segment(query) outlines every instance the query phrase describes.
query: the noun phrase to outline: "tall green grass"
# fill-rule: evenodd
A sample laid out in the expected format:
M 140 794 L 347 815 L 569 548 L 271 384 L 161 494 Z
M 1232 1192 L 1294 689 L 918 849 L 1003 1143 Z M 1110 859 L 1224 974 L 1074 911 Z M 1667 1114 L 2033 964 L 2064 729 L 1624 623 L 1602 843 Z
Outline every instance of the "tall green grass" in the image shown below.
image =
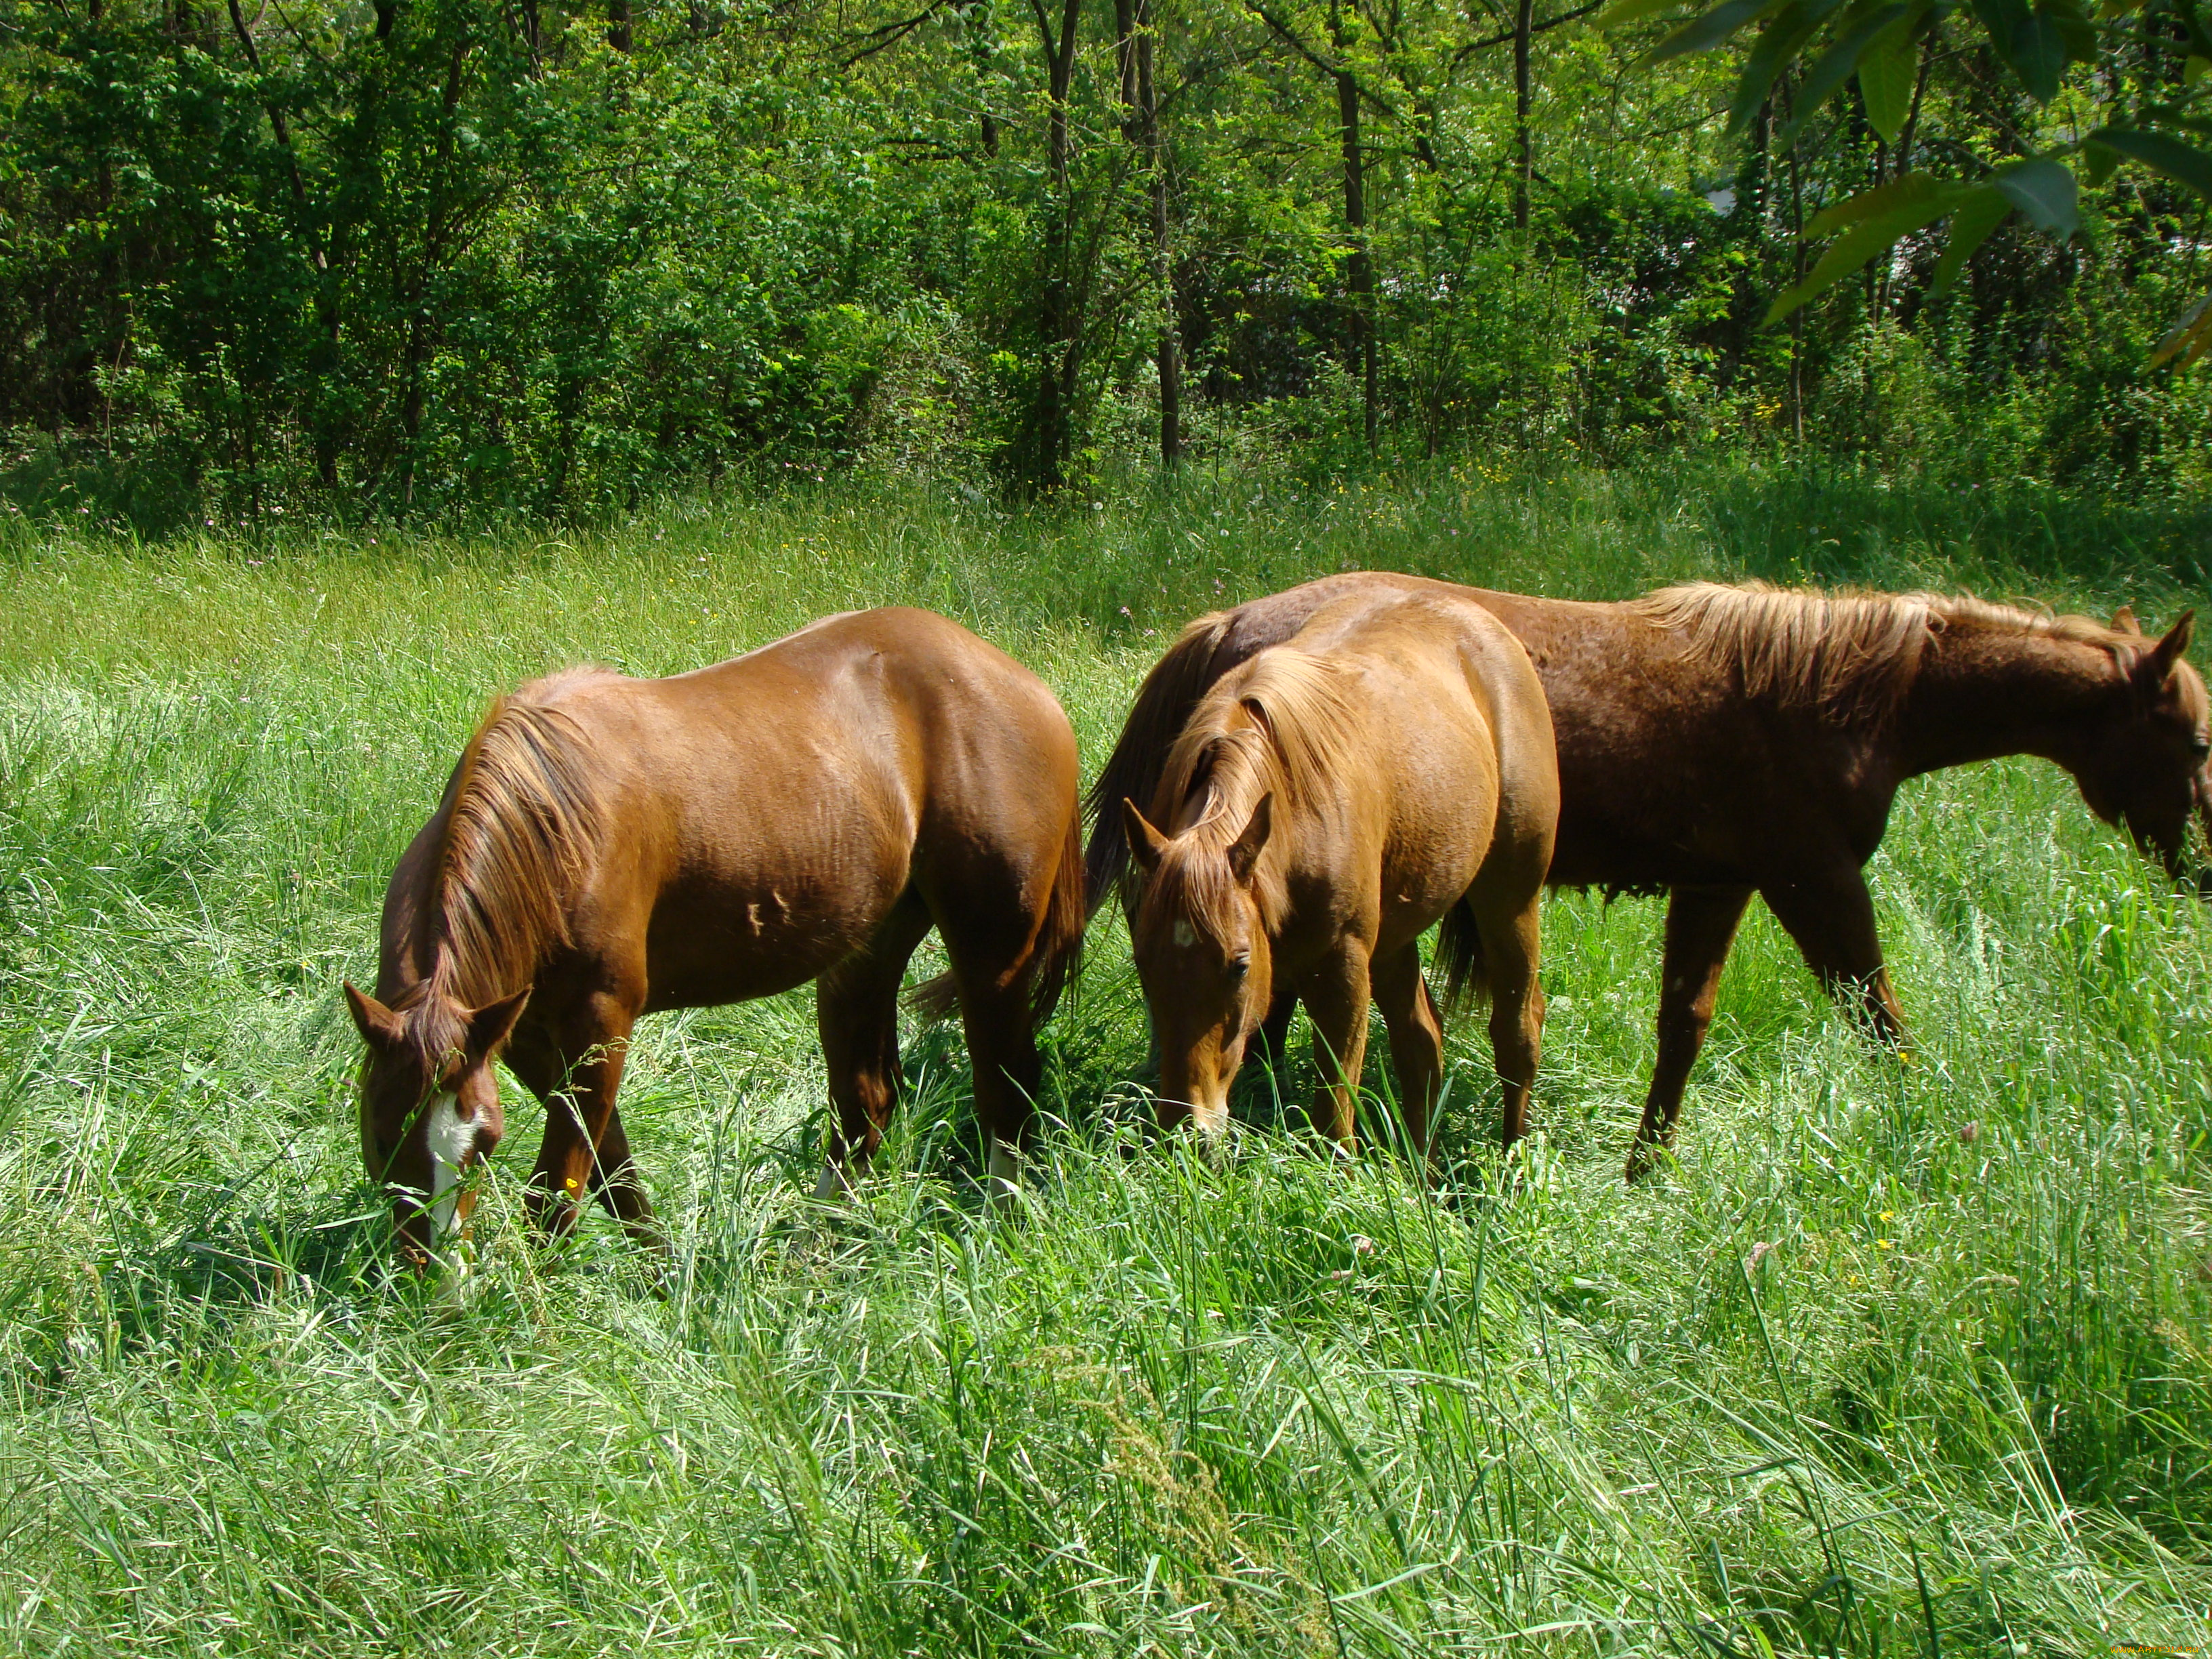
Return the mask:
M 351 1124 L 352 1039 L 334 987 L 369 974 L 380 884 L 491 693 L 581 657 L 656 674 L 727 655 L 841 605 L 923 603 L 966 621 L 1037 667 L 1066 700 L 1095 765 L 1151 656 L 1194 610 L 1346 566 L 1386 565 L 1548 592 L 1609 597 L 1691 574 L 1855 580 L 2170 613 L 2203 592 L 2197 525 L 2165 513 L 2026 490 L 1915 494 L 1856 479 L 1716 471 L 1674 477 L 1415 476 L 1384 490 L 1194 478 L 1174 495 L 1026 518 L 908 489 L 679 504 L 620 528 L 449 543 L 301 534 L 127 546 L 18 532 L 0 639 L 0 1629 L 31 1653 L 1385 1654 L 2083 1654 L 2212 1643 L 2212 920 L 2142 866 L 2046 767 L 2005 763 L 1912 785 L 1872 874 L 1919 1050 L 1907 1066 L 1865 1052 L 1762 913 L 1746 927 L 1686 1111 L 1680 1167 L 1632 1192 L 1618 1178 L 1650 1060 L 1658 907 L 1561 895 L 1547 904 L 1547 1048 L 1534 1142 L 1502 1165 L 1479 1027 L 1452 1033 L 1449 1182 L 1431 1195 L 1383 1148 L 1346 1168 L 1311 1157 L 1259 1085 L 1234 1159 L 1216 1171 L 1144 1135 L 1142 1012 L 1118 930 L 1102 917 L 1083 984 L 1050 1032 L 1049 1113 L 1030 1214 L 1004 1226 L 981 1213 L 960 1045 L 942 1029 L 913 1034 L 910 1097 L 881 1178 L 842 1213 L 807 1205 L 823 1093 L 805 995 L 648 1022 L 629 1066 L 625 1111 L 676 1248 L 663 1284 L 603 1224 L 556 1256 L 528 1240 L 515 1201 L 535 1114 L 521 1107 L 477 1216 L 483 1268 L 466 1291 L 390 1280 Z

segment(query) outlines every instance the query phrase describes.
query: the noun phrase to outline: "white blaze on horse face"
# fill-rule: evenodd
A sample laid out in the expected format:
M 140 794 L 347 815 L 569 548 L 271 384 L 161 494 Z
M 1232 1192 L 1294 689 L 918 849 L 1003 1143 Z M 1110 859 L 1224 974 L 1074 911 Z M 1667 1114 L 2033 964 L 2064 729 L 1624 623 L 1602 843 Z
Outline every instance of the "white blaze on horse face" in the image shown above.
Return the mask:
M 457 1096 L 446 1092 L 434 1097 L 425 1112 L 426 1144 L 433 1162 L 432 1218 L 434 1233 L 442 1237 L 453 1230 L 460 1174 L 478 1136 L 476 1123 L 461 1116 Z
M 1194 944 L 1196 937 L 1194 930 L 1188 921 L 1178 918 L 1174 924 L 1172 933 L 1175 945 L 1179 948 L 1188 949 Z

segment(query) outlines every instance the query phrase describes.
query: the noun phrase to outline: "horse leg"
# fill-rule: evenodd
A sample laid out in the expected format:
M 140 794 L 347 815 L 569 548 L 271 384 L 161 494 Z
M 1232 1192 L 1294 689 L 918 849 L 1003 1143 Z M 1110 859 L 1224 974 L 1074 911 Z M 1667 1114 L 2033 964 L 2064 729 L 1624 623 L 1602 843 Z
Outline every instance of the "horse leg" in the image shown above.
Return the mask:
M 963 904 L 937 906 L 939 927 L 952 964 L 970 1060 L 975 1114 L 988 1137 L 987 1187 L 994 1207 L 1003 1207 L 1018 1194 L 1021 1186 L 1021 1159 L 1042 1076 L 1027 976 L 1016 971 L 1030 944 L 1006 924 L 1024 915 L 1019 904 L 984 902 L 986 896 L 970 891 Z
M 1042 1061 L 1035 1041 L 1032 1018 L 1025 993 L 993 993 L 963 998 L 963 1022 L 973 1067 L 973 1084 L 977 1115 L 988 1136 L 988 1188 L 994 1207 L 1003 1208 L 1020 1194 L 1022 1181 L 1022 1159 L 1034 1113 L 1034 1103 L 1042 1082 Z
M 1905 1021 L 1884 965 L 1871 896 L 1859 867 L 1843 860 L 1795 882 L 1761 886 L 1761 894 L 1823 987 L 1868 1036 L 1887 1048 L 1902 1050 L 1906 1043 Z
M 617 1105 L 611 1104 L 594 1161 L 593 1193 L 603 1206 L 636 1241 L 664 1254 L 668 1249 L 667 1240 L 657 1224 L 635 1164 Z
M 1540 986 L 1540 889 L 1511 910 L 1493 909 L 1471 893 L 1492 1000 L 1488 1025 L 1495 1069 L 1502 1085 L 1501 1144 L 1509 1149 L 1527 1133 L 1529 1103 L 1540 1062 L 1546 1000 Z
M 898 991 L 908 960 L 931 925 L 927 909 L 908 888 L 867 945 L 825 972 L 817 981 L 817 1027 L 837 1121 L 814 1195 L 824 1200 L 847 1194 L 855 1176 L 865 1170 L 879 1146 L 902 1085 L 896 1018 Z
M 1347 941 L 1337 956 L 1319 966 L 1301 991 L 1314 1029 L 1314 1051 L 1319 1078 L 1310 1117 L 1315 1129 L 1347 1154 L 1356 1148 L 1356 1092 L 1363 1068 L 1370 993 L 1370 965 L 1365 950 L 1356 941 Z
M 1698 1055 L 1711 1020 L 1723 969 L 1752 890 L 1747 888 L 1676 888 L 1671 892 L 1665 930 L 1655 1067 L 1640 1126 L 1626 1165 L 1626 1180 L 1633 1182 L 1656 1162 L 1656 1150 L 1671 1143 L 1688 1075 Z
M 547 1109 L 546 1127 L 525 1202 L 536 1225 L 552 1237 L 565 1236 L 577 1225 L 583 1194 L 610 1187 L 610 1173 L 619 1176 L 605 1199 L 619 1215 L 635 1233 L 649 1228 L 650 1212 L 629 1162 L 627 1137 L 618 1128 L 609 1140 L 627 1048 L 641 997 L 601 990 L 586 996 L 569 1015 L 556 1019 L 552 1033 L 552 1049 L 565 1063 L 543 1095 Z
M 1297 998 L 1285 994 L 1273 1000 L 1260 1027 L 1260 1052 L 1264 1062 L 1271 1070 L 1279 1069 L 1286 1057 L 1288 1032 L 1297 1006 Z
M 1431 1167 L 1432 1150 L 1431 1114 L 1442 1086 L 1443 1048 L 1441 1018 L 1424 978 L 1418 941 L 1375 962 L 1371 970 L 1372 993 L 1386 1024 L 1398 1087 L 1400 1115 L 1410 1146 L 1426 1170 Z

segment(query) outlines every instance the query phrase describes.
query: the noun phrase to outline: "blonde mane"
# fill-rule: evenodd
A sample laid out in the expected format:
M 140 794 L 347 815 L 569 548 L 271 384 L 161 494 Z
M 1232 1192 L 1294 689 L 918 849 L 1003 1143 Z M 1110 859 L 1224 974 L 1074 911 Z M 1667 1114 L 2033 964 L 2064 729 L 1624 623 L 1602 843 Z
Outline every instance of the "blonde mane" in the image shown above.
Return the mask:
M 434 988 L 465 1006 L 478 1006 L 527 986 L 548 950 L 568 939 L 568 908 L 586 857 L 602 838 L 604 815 L 594 782 L 598 769 L 589 737 L 558 703 L 564 690 L 607 674 L 603 669 L 573 669 L 538 682 L 495 703 L 469 744 L 456 771 L 427 914 L 431 960 L 424 995 Z
M 1746 695 L 1880 725 L 1893 714 L 1910 690 L 1931 638 L 1960 623 L 2090 645 L 2114 652 L 2146 642 L 2081 616 L 2041 614 L 1965 596 L 1784 589 L 1752 581 L 1740 586 L 1697 583 L 1663 588 L 1629 602 L 1629 608 L 1657 627 L 1687 635 L 1692 654 L 1738 672 Z
M 1224 854 L 1243 828 L 1251 802 L 1273 793 L 1277 835 L 1295 803 L 1328 799 L 1340 788 L 1358 747 L 1358 732 L 1337 665 L 1287 645 L 1264 650 L 1221 678 L 1202 698 L 1170 750 L 1154 801 L 1164 832 L 1202 792 L 1203 809 L 1189 833 L 1200 838 L 1192 855 L 1164 861 L 1146 896 L 1145 909 L 1164 905 L 1218 936 L 1232 920 L 1237 885 Z M 1224 783 L 1243 769 L 1255 775 L 1245 811 L 1232 815 Z M 1286 900 L 1279 883 L 1262 879 L 1258 889 L 1263 912 L 1272 922 Z

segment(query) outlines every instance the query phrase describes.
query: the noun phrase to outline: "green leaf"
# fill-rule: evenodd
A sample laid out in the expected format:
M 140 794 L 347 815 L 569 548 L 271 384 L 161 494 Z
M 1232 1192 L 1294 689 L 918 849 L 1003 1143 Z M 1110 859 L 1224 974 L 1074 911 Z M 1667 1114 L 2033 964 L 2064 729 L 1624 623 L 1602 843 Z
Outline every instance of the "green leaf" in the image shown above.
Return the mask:
M 1783 3 L 1783 0 L 1724 0 L 1719 4 L 1667 37 L 1648 56 L 1645 61 L 1653 64 L 1681 55 L 1708 50 L 1722 43 L 1740 28 Z
M 2031 12 L 2026 0 L 1972 0 L 1972 10 L 2001 53 L 2004 52 L 2015 30 L 2027 21 Z
M 2185 353 L 2182 367 L 2191 365 L 2212 343 L 2212 293 L 2200 298 L 2179 318 L 2157 345 L 2148 361 L 2148 367 L 2155 368 L 2179 354 Z
M 2182 23 L 2191 54 L 2212 59 L 2212 34 L 2209 34 L 2197 12 L 2195 0 L 2173 0 L 2173 9 Z
M 1903 3 L 1871 6 L 1862 3 L 1844 19 L 1844 33 L 1807 71 L 1794 96 L 1794 117 L 1778 140 L 1786 150 L 1820 105 L 1854 74 L 1862 53 L 1876 35 L 1907 15 L 1911 8 Z
M 1765 24 L 1749 55 L 1732 100 L 1727 131 L 1733 137 L 1747 131 L 1766 100 L 1782 70 L 1792 60 L 1812 34 L 1840 5 L 1843 0 L 1795 0 Z
M 1972 254 L 2015 210 L 2012 199 L 1994 185 L 1985 185 L 1974 189 L 1959 201 L 1952 215 L 1947 246 L 1935 269 L 1928 292 L 1931 298 L 1947 290 L 1960 275 Z
M 1917 17 L 1908 17 L 1895 23 L 1872 41 L 1859 60 L 1858 76 L 1869 121 L 1886 143 L 1895 144 L 1909 115 L 1919 58 Z
M 1917 170 L 1824 209 L 1805 225 L 1805 236 L 1816 240 L 1827 237 L 1854 224 L 1958 193 L 1957 186 Z
M 2094 62 L 2098 53 L 2096 27 L 2075 0 L 2046 0 L 2040 9 L 2055 21 L 2065 46 L 2068 62 Z
M 1601 12 L 1595 21 L 1596 27 L 1604 29 L 1617 29 L 1644 21 L 1653 16 L 1680 9 L 1684 0 L 1618 0 Z
M 2039 10 L 2014 29 L 2008 42 L 2000 43 L 2000 49 L 2030 95 L 2039 102 L 2047 102 L 2056 93 L 2065 64 L 2064 45 L 2058 31 Z
M 2039 228 L 2064 239 L 2072 235 L 2079 224 L 2078 186 L 2071 171 L 2062 163 L 2049 158 L 2035 158 L 2002 168 L 1994 174 L 1992 183 Z
M 2086 142 L 2141 162 L 2191 188 L 2212 201 L 2212 156 L 2166 134 L 2133 129 L 2106 126 L 2091 133 Z
M 1953 197 L 1947 191 L 1912 202 L 1853 226 L 1832 243 L 1804 279 L 1775 298 L 1765 322 L 1774 324 L 1892 246 L 1902 237 L 1950 211 Z

